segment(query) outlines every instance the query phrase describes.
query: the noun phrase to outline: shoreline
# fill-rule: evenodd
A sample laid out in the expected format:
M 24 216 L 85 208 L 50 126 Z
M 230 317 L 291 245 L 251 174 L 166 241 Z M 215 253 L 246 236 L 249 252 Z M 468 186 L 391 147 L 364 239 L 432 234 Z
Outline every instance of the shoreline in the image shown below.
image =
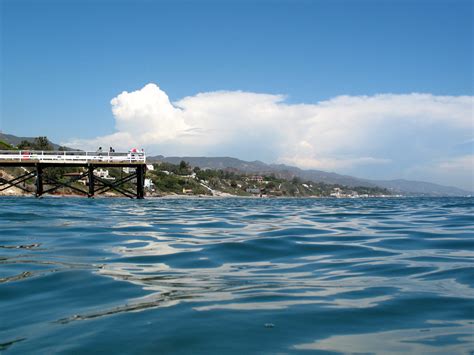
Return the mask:
M 270 195 L 256 196 L 244 196 L 225 193 L 217 195 L 205 195 L 201 194 L 193 195 L 172 194 L 165 194 L 161 195 L 157 194 L 149 195 L 145 195 L 145 199 L 225 199 L 229 198 L 252 199 L 336 199 L 352 200 L 382 198 L 395 198 L 418 197 L 470 197 L 468 196 L 414 196 L 392 195 L 386 195 L 362 197 L 343 197 L 321 196 L 274 196 Z M 39 197 L 38 198 L 80 198 L 88 199 L 88 196 L 79 194 L 61 193 L 55 194 L 45 194 Z M 0 199 L 6 197 L 37 198 L 34 193 L 15 192 L 11 193 L 0 192 Z M 91 199 L 116 199 L 114 198 L 123 199 L 131 199 L 128 197 L 116 194 L 104 194 L 102 195 L 96 195 Z

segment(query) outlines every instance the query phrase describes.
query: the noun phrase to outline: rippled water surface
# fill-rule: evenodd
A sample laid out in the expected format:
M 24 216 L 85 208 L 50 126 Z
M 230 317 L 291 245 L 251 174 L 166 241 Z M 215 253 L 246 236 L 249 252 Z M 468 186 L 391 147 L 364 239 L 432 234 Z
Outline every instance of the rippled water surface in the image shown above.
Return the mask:
M 328 353 L 474 353 L 474 251 L 473 198 L 332 200 L 318 199 L 150 199 L 146 200 L 49 198 L 40 199 L 0 197 L 0 352 L 11 353 L 205 353 L 225 354 Z

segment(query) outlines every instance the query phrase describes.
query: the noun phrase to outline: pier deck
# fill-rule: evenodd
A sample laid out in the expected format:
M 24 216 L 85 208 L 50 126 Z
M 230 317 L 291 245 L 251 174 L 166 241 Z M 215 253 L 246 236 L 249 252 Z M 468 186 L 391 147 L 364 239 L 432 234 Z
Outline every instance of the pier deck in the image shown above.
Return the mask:
M 71 151 L 4 151 L 0 150 L 0 165 L 21 164 L 16 166 L 33 165 L 37 163 L 47 164 L 46 163 L 52 164 L 78 166 L 86 164 L 92 164 L 106 166 L 130 166 L 146 164 L 146 156 L 144 152 L 93 152 Z

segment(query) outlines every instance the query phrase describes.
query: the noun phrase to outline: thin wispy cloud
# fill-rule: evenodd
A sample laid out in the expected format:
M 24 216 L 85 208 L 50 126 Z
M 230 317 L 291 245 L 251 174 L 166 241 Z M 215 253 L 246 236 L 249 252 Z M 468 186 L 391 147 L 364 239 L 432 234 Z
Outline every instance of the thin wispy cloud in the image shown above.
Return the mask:
M 279 95 L 237 91 L 221 91 L 201 93 L 171 102 L 167 94 L 155 84 L 149 84 L 134 92 L 123 92 L 111 100 L 112 109 L 115 119 L 116 133 L 90 140 L 72 140 L 64 144 L 86 149 L 94 149 L 98 146 L 113 146 L 117 149 L 127 149 L 133 146 L 144 147 L 149 153 L 166 155 L 219 156 L 232 156 L 248 160 L 259 160 L 292 164 L 300 167 L 334 171 L 363 177 L 424 179 L 449 184 L 452 179 L 459 186 L 472 189 L 472 153 L 461 152 L 456 147 L 473 139 L 473 96 L 437 96 L 429 94 L 384 94 L 369 96 L 338 96 L 329 100 L 306 104 L 288 104 L 284 95 Z

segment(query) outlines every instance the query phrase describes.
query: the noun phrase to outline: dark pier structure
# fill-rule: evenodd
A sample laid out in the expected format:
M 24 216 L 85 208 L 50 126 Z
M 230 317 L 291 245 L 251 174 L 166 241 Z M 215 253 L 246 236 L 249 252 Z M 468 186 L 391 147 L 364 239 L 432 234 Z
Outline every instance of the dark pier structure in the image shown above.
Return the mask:
M 15 187 L 39 197 L 45 194 L 52 193 L 63 187 L 69 188 L 77 193 L 91 198 L 109 191 L 114 191 L 124 196 L 131 198 L 143 199 L 145 195 L 146 158 L 143 152 L 116 153 L 86 152 L 16 151 L 0 151 L 0 168 L 21 167 L 25 173 L 10 179 L 0 177 L 0 191 Z M 126 168 L 128 174 L 115 180 L 95 174 L 96 170 L 107 168 Z M 63 178 L 59 179 L 48 174 L 48 170 L 55 168 L 81 168 L 81 172 L 64 174 Z M 34 191 L 29 190 L 25 184 L 34 180 Z M 80 181 L 84 181 L 84 188 L 78 184 L 73 184 Z M 135 189 L 130 189 L 131 184 Z

